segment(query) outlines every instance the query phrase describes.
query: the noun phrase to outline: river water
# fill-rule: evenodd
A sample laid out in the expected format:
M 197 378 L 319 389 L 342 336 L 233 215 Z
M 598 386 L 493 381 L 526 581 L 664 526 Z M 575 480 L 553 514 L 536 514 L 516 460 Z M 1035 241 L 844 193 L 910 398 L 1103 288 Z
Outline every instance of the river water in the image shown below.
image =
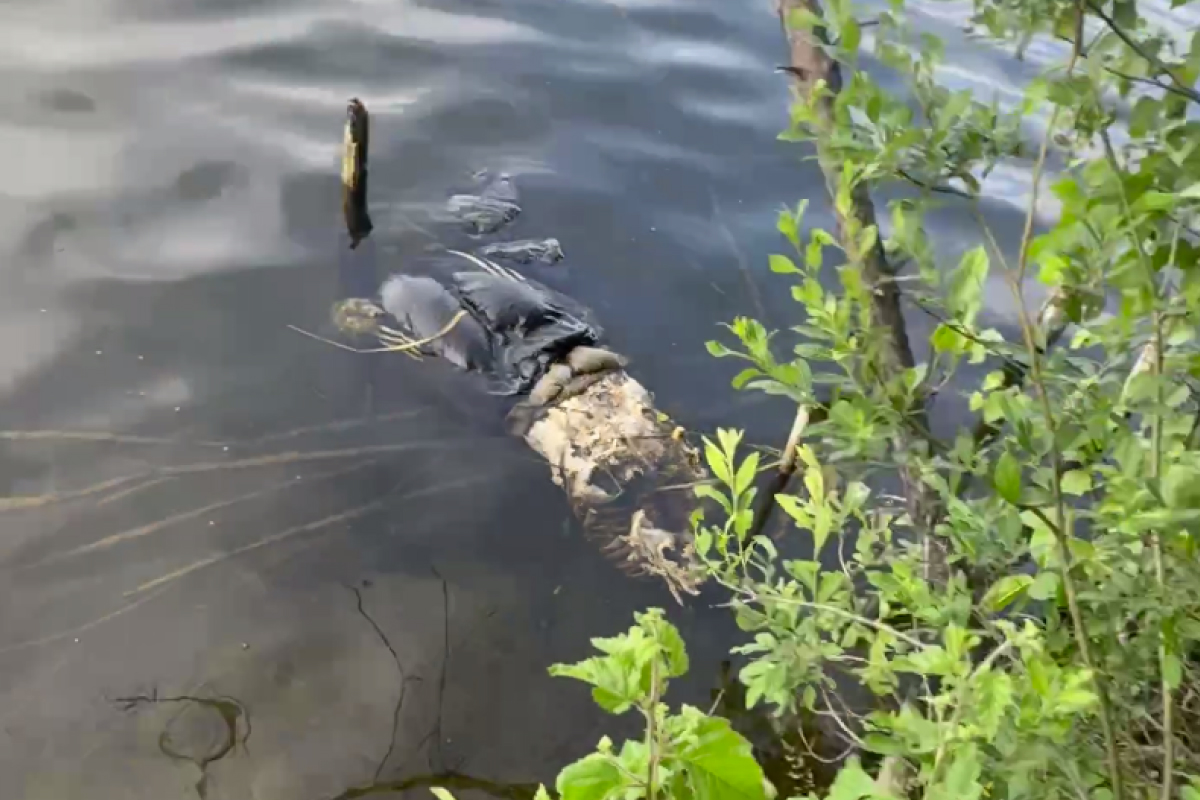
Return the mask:
M 773 69 L 786 55 L 769 3 L 707 0 L 10 0 L 0 12 L 0 495 L 0 693 L 0 798 L 212 797 L 304 800 L 385 793 L 387 783 L 449 771 L 499 783 L 545 780 L 618 726 L 594 709 L 583 686 L 545 676 L 547 664 L 587 656 L 587 638 L 625 628 L 637 608 L 666 605 L 685 632 L 698 666 L 676 698 L 705 702 L 730 634 L 724 613 L 697 603 L 680 610 L 658 583 L 630 579 L 575 529 L 545 467 L 499 429 L 501 405 L 440 365 L 393 356 L 381 364 L 298 336 L 287 325 L 327 331 L 329 303 L 340 293 L 338 159 L 345 101 L 358 95 L 372 112 L 372 242 L 384 272 L 462 235 L 438 211 L 481 167 L 513 173 L 525 211 L 506 236 L 560 238 L 567 260 L 529 271 L 592 307 L 668 412 L 692 429 L 745 424 L 759 442 L 782 438 L 790 410 L 769 398 L 728 391 L 729 368 L 703 352 L 719 321 L 750 313 L 781 326 L 794 318 L 785 285 L 766 271 L 778 207 L 811 197 L 810 222 L 829 224 L 818 175 L 796 147 L 775 141 L 787 119 L 788 85 Z M 1018 68 L 1001 53 L 959 44 L 951 78 L 984 91 L 1008 91 L 1039 67 L 1039 52 Z M 1017 229 L 1022 172 L 997 175 L 995 217 L 1002 232 Z M 960 217 L 949 211 L 934 232 L 949 250 L 969 242 Z M 961 6 L 928 5 L 926 24 L 951 35 Z M 988 313 L 1007 316 L 999 297 Z

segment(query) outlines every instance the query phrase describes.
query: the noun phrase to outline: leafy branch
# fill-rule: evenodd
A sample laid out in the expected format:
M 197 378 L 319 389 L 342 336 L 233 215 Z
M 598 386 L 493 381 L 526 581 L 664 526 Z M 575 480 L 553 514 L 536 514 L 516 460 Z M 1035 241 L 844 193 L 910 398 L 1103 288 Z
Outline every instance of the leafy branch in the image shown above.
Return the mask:
M 749 742 L 731 728 L 728 721 L 686 705 L 673 714 L 660 702 L 670 679 L 683 676 L 688 671 L 688 659 L 682 639 L 658 608 L 635 614 L 636 625 L 617 637 L 592 639 L 592 645 L 602 654 L 574 664 L 557 664 L 550 668 L 550 675 L 575 678 L 592 686 L 593 697 L 603 710 L 619 715 L 637 707 L 646 721 L 644 741 L 626 741 L 619 749 L 605 736 L 596 751 L 561 770 L 555 787 L 562 800 L 650 800 L 661 794 L 698 800 L 769 800 L 775 793 L 753 756 Z M 550 797 L 542 788 L 539 797 Z

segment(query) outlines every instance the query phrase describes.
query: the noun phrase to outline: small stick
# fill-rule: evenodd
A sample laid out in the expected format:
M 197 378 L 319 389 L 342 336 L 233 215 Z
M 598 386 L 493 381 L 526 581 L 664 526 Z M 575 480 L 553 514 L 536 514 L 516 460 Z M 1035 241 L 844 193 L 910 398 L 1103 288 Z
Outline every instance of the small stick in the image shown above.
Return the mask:
M 467 313 L 465 310 L 459 310 L 448 324 L 439 331 L 431 336 L 423 339 L 411 341 L 405 344 L 391 345 L 379 348 L 357 348 L 328 339 L 302 329 L 293 325 L 287 325 L 288 328 L 314 339 L 341 349 L 360 354 L 365 354 L 389 352 L 411 352 L 426 344 L 433 342 L 449 333 Z
M 791 474 L 796 470 L 798 455 L 798 448 L 801 437 L 808 424 L 810 417 L 808 405 L 800 405 L 798 409 L 782 455 L 779 467 L 781 473 Z
M 776 505 L 775 498 L 786 489 L 797 468 L 799 442 L 810 420 L 810 411 L 808 405 L 799 405 L 790 432 L 778 465 L 778 472 L 759 499 L 747 537 L 749 540 L 762 533 Z

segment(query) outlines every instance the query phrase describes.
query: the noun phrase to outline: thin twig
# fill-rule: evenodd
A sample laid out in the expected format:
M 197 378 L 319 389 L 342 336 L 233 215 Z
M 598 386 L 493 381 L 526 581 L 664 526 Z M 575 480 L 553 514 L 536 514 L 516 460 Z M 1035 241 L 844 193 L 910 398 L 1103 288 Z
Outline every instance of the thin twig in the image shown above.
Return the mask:
M 1200 100 L 1200 95 L 1187 88 L 1183 88 L 1154 77 L 1132 75 L 1103 64 L 1102 69 L 1110 74 L 1121 79 L 1152 86 L 1169 93 L 1175 94 L 1195 102 Z M 1055 35 L 1055 39 L 1069 43 L 1073 43 L 1073 39 L 1067 36 Z M 1081 51 L 1081 56 L 1087 58 L 1091 55 L 1090 48 L 1084 47 Z
M 848 743 L 852 744 L 861 749 L 867 749 L 865 743 L 848 726 L 838 712 L 834 711 L 830 700 L 830 696 L 824 686 L 819 687 L 829 713 L 820 715 L 832 719 L 841 731 Z
M 808 405 L 802 404 L 797 407 L 795 417 L 778 464 L 778 472 L 759 498 L 754 511 L 751 524 L 746 536 L 746 541 L 751 541 L 763 532 L 777 504 L 776 497 L 786 489 L 797 467 L 799 442 L 810 420 L 810 410 Z
M 897 168 L 896 173 L 901 177 L 907 181 L 926 191 L 934 193 L 946 194 L 966 199 L 974 199 L 974 195 L 968 192 L 946 184 L 932 184 L 922 180 L 912 175 L 903 169 Z
M 1160 800 L 1171 800 L 1173 794 L 1175 751 L 1174 710 L 1173 690 L 1168 678 L 1167 667 L 1168 656 L 1167 634 L 1160 624 L 1158 653 L 1160 666 L 1163 725 L 1163 749 Z M 1160 410 L 1164 402 L 1162 380 L 1164 361 L 1164 322 L 1161 312 L 1156 309 L 1153 316 L 1153 342 L 1155 358 L 1152 370 L 1156 377 L 1156 402 L 1152 420 L 1152 438 L 1151 481 L 1157 481 L 1161 478 L 1163 454 L 1163 422 Z M 1161 530 L 1153 530 L 1151 538 L 1155 575 L 1160 591 L 1166 591 L 1166 583 Z M 1177 225 L 1172 242 L 1168 264 L 1174 267 L 1180 231 Z M 1154 274 L 1152 270 L 1147 276 L 1149 280 L 1154 281 Z M 1143 260 L 1146 267 L 1150 264 Z
M 397 652 L 386 635 L 373 617 L 366 611 L 362 594 L 358 587 L 346 586 L 355 595 L 357 612 L 369 623 L 382 643 L 389 652 L 401 678 L 399 695 L 393 709 L 391 733 L 387 750 L 379 762 L 373 776 L 373 781 L 378 782 L 384 768 L 394 752 L 396 744 L 400 714 L 404 703 L 406 691 L 409 679 Z M 411 680 L 420 680 L 418 677 Z
M 1131 75 L 1109 67 L 1105 67 L 1105 71 L 1119 78 L 1136 83 L 1153 86 L 1169 93 L 1178 95 L 1194 102 L 1200 102 L 1200 95 L 1193 91 L 1179 87 L 1173 84 L 1166 83 L 1156 78 L 1141 76 Z
M 1170 77 L 1178 92 L 1193 102 L 1200 103 L 1200 94 L 1186 84 L 1163 62 L 1139 43 L 1128 33 L 1093 0 L 1083 0 L 1088 9 L 1105 23 L 1108 28 L 1136 53 L 1148 62 L 1156 69 Z
M 1024 367 L 1009 356 L 995 349 L 998 344 L 1003 344 L 993 341 L 986 341 L 978 337 L 955 321 L 947 318 L 930 308 L 918 298 L 910 296 L 910 302 L 917 308 L 940 324 L 945 326 L 964 338 L 983 347 L 1001 359 L 1007 364 L 1023 368 Z
M 843 752 L 836 756 L 831 758 L 827 758 L 819 755 L 808 741 L 806 735 L 803 730 L 803 725 L 797 725 L 795 729 L 808 756 L 825 765 L 840 765 L 844 760 L 847 757 L 858 749 L 858 745 L 851 743 Z
M 898 639 L 919 649 L 925 649 L 926 645 L 918 639 L 884 623 L 870 619 L 834 606 L 773 594 L 769 602 L 773 603 L 798 606 L 820 612 L 827 612 L 843 618 L 891 635 Z M 750 601 L 762 604 L 763 600 L 758 594 L 747 590 L 740 591 Z
M 1166 632 L 1160 628 L 1158 653 L 1160 665 L 1163 723 L 1163 763 L 1161 777 L 1161 800 L 1170 800 L 1173 794 L 1175 747 L 1173 692 L 1167 674 L 1168 649 Z M 1162 416 L 1160 411 L 1163 401 L 1161 380 L 1164 354 L 1164 317 L 1156 304 L 1152 315 L 1153 334 L 1149 347 L 1154 355 L 1149 366 L 1152 374 L 1156 376 L 1156 405 L 1150 417 L 1151 429 L 1151 452 L 1150 479 L 1156 483 L 1160 478 L 1162 466 Z M 1108 165 L 1118 179 L 1118 195 L 1125 218 L 1132 221 L 1133 216 L 1124 181 L 1127 171 L 1121 165 L 1106 128 L 1101 128 L 1100 135 Z M 1129 235 L 1134 242 L 1140 265 L 1156 301 L 1160 298 L 1153 267 L 1136 230 L 1130 230 Z M 1165 576 L 1161 532 L 1155 529 L 1150 535 L 1156 581 L 1161 589 L 1165 589 Z M 1169 265 L 1174 266 L 1180 228 L 1176 226 L 1172 242 Z
M 460 310 L 443 328 L 433 335 L 419 340 L 415 340 L 402 344 L 397 344 L 376 348 L 357 348 L 325 338 L 290 324 L 285 327 L 326 344 L 351 352 L 362 354 L 397 352 L 403 352 L 410 353 L 448 334 L 468 312 Z
M 1106 684 L 1092 657 L 1088 631 L 1079 603 L 1077 590 L 1072 572 L 1071 523 L 1062 486 L 1063 464 L 1057 433 L 1058 427 L 1041 367 L 1041 354 L 1023 297 L 1022 284 L 1028 260 L 1039 189 L 1050 143 L 1062 107 L 1056 105 L 1046 130 L 1032 176 L 1031 196 L 1022 237 L 1016 274 L 1005 269 L 1005 277 L 1014 296 L 1021 328 L 1030 361 L 1030 380 L 1036 389 L 1051 446 L 1052 474 L 1052 495 L 1057 517 L 1057 529 L 1055 535 L 1060 562 L 1059 569 L 1080 657 L 1092 675 L 1096 686 L 1100 709 L 1100 720 L 1106 747 L 1107 764 L 1114 800 L 1123 800 L 1123 784 L 1111 707 Z M 1076 9 L 1075 44 L 1066 72 L 1069 77 L 1079 59 L 1082 43 L 1085 0 L 1079 0 Z
M 657 715 L 660 691 L 658 671 L 658 656 L 656 653 L 650 662 L 651 676 L 650 695 L 646 715 L 647 720 L 646 739 L 646 745 L 648 756 L 647 787 L 647 800 L 655 800 L 658 763 L 661 755 L 657 738 Z
M 1013 640 L 1006 640 L 983 660 L 961 684 L 957 693 L 954 711 L 949 722 L 947 737 L 940 742 L 935 754 L 933 770 L 933 775 L 930 780 L 930 785 L 936 785 L 941 769 L 946 748 L 949 743 L 950 737 L 956 736 L 958 727 L 967 704 L 967 696 L 973 680 L 989 669 L 1003 655 L 1013 646 Z

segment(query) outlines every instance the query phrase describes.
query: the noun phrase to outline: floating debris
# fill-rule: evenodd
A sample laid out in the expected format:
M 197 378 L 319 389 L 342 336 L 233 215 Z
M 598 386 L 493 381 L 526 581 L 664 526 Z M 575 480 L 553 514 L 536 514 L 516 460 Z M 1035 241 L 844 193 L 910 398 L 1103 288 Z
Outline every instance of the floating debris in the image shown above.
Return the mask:
M 449 198 L 447 206 L 451 214 L 458 218 L 469 231 L 478 234 L 494 233 L 517 218 L 521 212 L 516 188 L 509 175 L 502 173 L 488 183 L 478 194 L 456 194 Z M 477 179 L 486 180 L 486 172 L 478 175 Z
M 373 335 L 383 346 L 370 352 L 398 351 L 438 357 L 463 370 L 484 373 L 494 394 L 524 395 L 507 416 L 508 432 L 522 439 L 549 464 L 553 482 L 564 490 L 587 535 L 604 540 L 604 547 L 628 572 L 661 576 L 676 599 L 696 593 L 704 575 L 693 550 L 690 529 L 691 493 L 677 490 L 707 478 L 696 449 L 687 442 L 679 426 L 654 407 L 652 394 L 627 372 L 628 360 L 602 346 L 603 332 L 587 307 L 489 259 L 493 256 L 521 263 L 553 263 L 562 258 L 562 247 L 555 238 L 490 245 L 473 254 L 447 249 L 470 265 L 447 276 L 412 274 L 412 265 L 383 281 L 378 298 L 347 298 L 334 306 L 334 323 L 347 335 Z M 475 234 L 496 232 L 521 212 L 510 176 L 501 173 L 477 194 L 453 195 L 449 210 Z M 366 174 L 366 131 L 348 138 L 343 162 Z M 348 114 L 365 121 L 365 111 L 355 99 Z M 175 577 L 174 573 L 138 588 L 143 591 Z
M 507 259 L 518 263 L 527 264 L 537 261 L 547 264 L 555 264 L 563 259 L 564 255 L 560 242 L 555 237 L 541 240 L 535 240 L 531 239 L 487 245 L 479 250 L 479 254 L 486 257 Z

